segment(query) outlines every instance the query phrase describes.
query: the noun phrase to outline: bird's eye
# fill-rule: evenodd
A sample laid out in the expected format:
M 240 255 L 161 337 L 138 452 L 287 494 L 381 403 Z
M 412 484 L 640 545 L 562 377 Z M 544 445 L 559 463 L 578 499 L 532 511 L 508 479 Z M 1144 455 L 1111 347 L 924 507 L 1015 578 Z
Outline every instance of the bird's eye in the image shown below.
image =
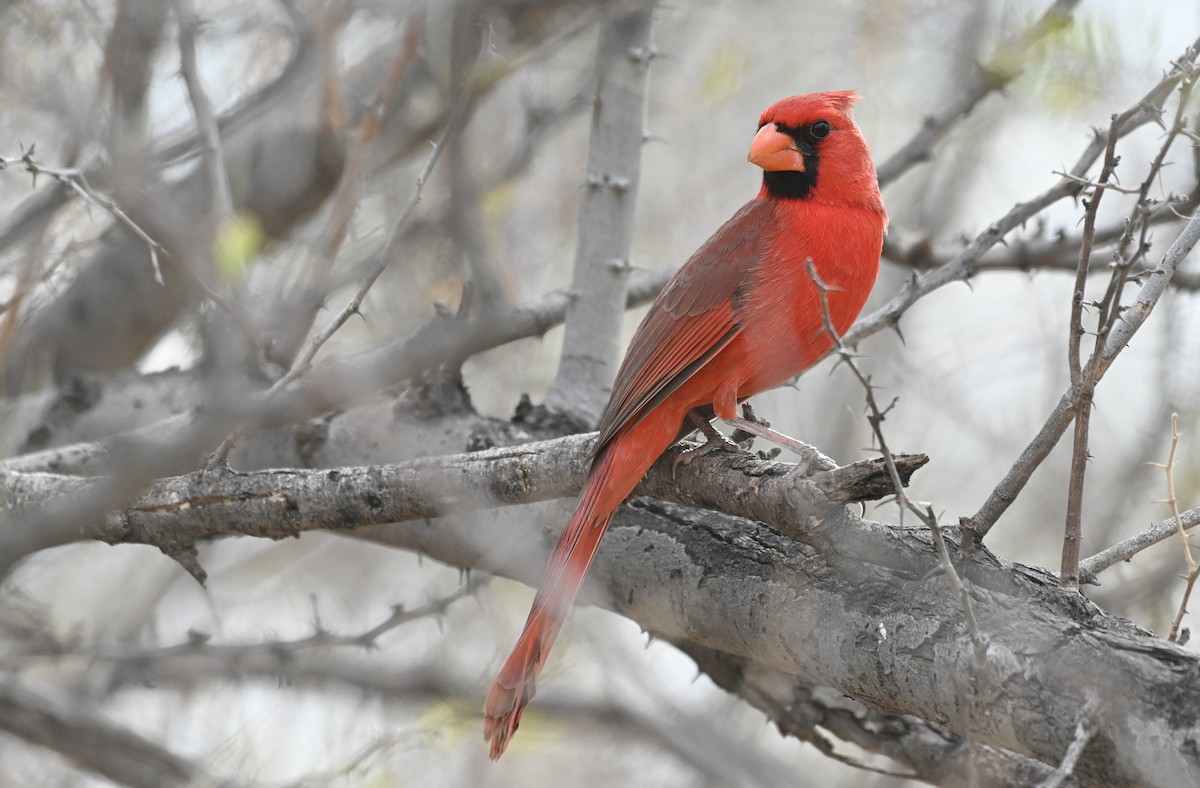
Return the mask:
M 818 140 L 823 139 L 828 136 L 831 130 L 831 127 L 829 123 L 825 121 L 818 121 L 810 126 L 810 133 L 813 138 Z

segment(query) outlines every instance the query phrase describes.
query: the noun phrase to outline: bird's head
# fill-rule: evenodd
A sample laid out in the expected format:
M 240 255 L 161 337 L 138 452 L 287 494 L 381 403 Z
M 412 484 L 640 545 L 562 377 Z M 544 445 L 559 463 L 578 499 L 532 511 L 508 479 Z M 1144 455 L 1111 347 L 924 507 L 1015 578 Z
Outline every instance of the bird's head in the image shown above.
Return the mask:
M 824 202 L 868 203 L 881 206 L 876 177 L 869 150 L 852 117 L 852 105 L 860 97 L 853 91 L 835 91 L 789 97 L 774 104 L 761 114 L 758 132 L 751 145 L 748 160 L 765 170 L 761 196 L 789 199 L 811 199 Z

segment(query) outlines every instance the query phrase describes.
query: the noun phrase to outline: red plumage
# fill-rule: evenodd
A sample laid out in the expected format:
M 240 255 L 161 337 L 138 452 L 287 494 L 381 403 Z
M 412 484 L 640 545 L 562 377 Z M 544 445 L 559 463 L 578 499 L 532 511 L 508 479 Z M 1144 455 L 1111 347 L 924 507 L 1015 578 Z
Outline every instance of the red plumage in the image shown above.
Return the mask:
M 856 94 L 845 91 L 796 96 L 778 102 L 762 114 L 749 159 L 764 168 L 764 184 L 757 197 L 741 208 L 679 270 L 657 298 L 633 336 L 602 419 L 593 462 L 575 512 L 558 541 L 523 632 L 486 697 L 484 734 L 493 760 L 503 754 L 534 691 L 537 678 L 616 508 L 626 499 L 656 459 L 676 440 L 691 409 L 708 406 L 722 419 L 736 418 L 738 402 L 783 382 L 809 368 L 832 348 L 818 289 L 806 269 L 809 260 L 827 287 L 829 316 L 839 336 L 847 330 L 862 309 L 875 280 L 887 219 L 869 152 L 850 114 Z

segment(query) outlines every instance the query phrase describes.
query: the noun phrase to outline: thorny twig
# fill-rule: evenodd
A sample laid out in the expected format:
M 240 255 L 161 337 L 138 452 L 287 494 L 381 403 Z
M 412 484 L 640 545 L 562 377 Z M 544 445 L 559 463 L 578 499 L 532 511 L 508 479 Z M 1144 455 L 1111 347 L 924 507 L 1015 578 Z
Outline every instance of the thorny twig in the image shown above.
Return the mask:
M 1181 542 L 1185 560 L 1188 570 L 1184 592 L 1170 630 L 1168 641 L 1178 642 L 1182 620 L 1187 611 L 1187 604 L 1197 579 L 1200 574 L 1200 566 L 1194 558 L 1192 554 L 1189 538 L 1184 526 L 1175 489 L 1174 471 L 1179 440 L 1181 436 L 1178 427 L 1178 414 L 1172 412 L 1171 421 L 1171 443 L 1166 463 L 1151 463 L 1156 467 L 1163 469 L 1166 481 L 1167 497 L 1159 502 L 1169 505 Z
M 1148 274 L 1148 281 L 1131 306 L 1120 309 L 1119 298 L 1128 270 L 1117 263 L 1107 297 L 1099 303 L 1104 320 L 1086 367 L 1065 393 L 1040 430 L 974 516 L 963 520 L 965 544 L 974 544 L 983 538 L 1024 487 L 1033 473 L 1058 442 L 1066 428 L 1087 405 L 1098 381 L 1151 311 L 1181 260 L 1196 242 L 1195 216 L 1164 255 L 1162 264 Z M 1097 135 L 1081 163 L 1094 160 L 1100 149 L 1110 150 L 1118 139 L 1146 122 L 1160 121 L 1162 103 L 1178 85 L 1185 98 L 1198 72 L 1194 62 L 1197 52 L 1193 47 L 1175 64 L 1171 72 L 1138 104 L 1113 119 L 1112 130 L 1107 140 Z M 1063 583 L 1072 584 L 1077 575 L 1068 564 L 1060 575 Z M 1069 178 L 1059 182 L 1077 190 L 1083 187 Z M 1087 172 L 1077 165 L 1071 173 Z M 1172 134 L 1166 142 L 1174 141 Z
M 1038 788 L 1060 788 L 1066 780 L 1070 779 L 1083 752 L 1098 730 L 1093 718 L 1095 704 L 1089 700 L 1084 706 L 1077 723 L 1072 741 L 1053 775 L 1039 784 Z
M 843 338 L 845 345 L 854 348 L 867 337 L 885 328 L 891 327 L 898 330 L 900 318 L 913 304 L 930 293 L 952 282 L 965 281 L 980 268 L 983 255 L 1002 241 L 1008 233 L 1025 223 L 1049 206 L 1065 198 L 1077 196 L 1083 189 L 1082 185 L 1068 178 L 1061 178 L 1055 185 L 1030 200 L 1016 205 L 1006 214 L 980 233 L 963 249 L 941 266 L 913 276 L 888 302 L 873 312 L 859 319 Z M 1162 105 L 1191 69 L 1200 41 L 1199 37 L 1186 54 L 1167 75 L 1126 113 L 1128 120 L 1123 124 L 1122 137 L 1160 118 Z M 1104 150 L 1105 142 L 1102 136 L 1097 135 L 1069 172 L 1080 177 L 1084 176 Z
M 1076 401 L 1075 424 L 1059 578 L 1062 586 L 1075 588 L 1078 584 L 1078 568 L 1082 523 L 1083 491 L 1088 454 L 1088 443 L 1092 396 L 1092 390 L 1082 384 L 1084 370 L 1081 361 L 1081 343 L 1084 335 L 1083 314 L 1088 273 L 1095 233 L 1097 212 L 1106 186 L 1113 175 L 1118 161 L 1115 150 L 1120 130 L 1118 118 L 1114 117 L 1107 139 L 1105 156 L 1097 183 L 1093 186 L 1092 197 L 1083 201 L 1085 212 L 1083 233 L 1078 254 L 1075 283 L 1072 293 L 1068 339 L 1068 368 L 1071 385 L 1079 387 L 1080 394 Z
M 45 175 L 68 187 L 82 198 L 87 203 L 96 205 L 112 215 L 115 220 L 142 241 L 147 247 L 157 283 L 164 284 L 158 256 L 167 250 L 143 229 L 111 198 L 94 190 L 89 184 L 83 171 L 74 167 L 52 167 L 43 164 L 34 159 L 36 145 L 31 145 L 27 150 L 23 149 L 19 157 L 0 157 L 0 171 L 12 166 L 24 169 L 33 176 L 34 186 L 39 175 Z
M 970 591 L 958 573 L 951 560 L 941 527 L 931 505 L 919 506 L 907 496 L 892 454 L 882 430 L 882 424 L 894 403 L 882 410 L 879 406 L 871 379 L 860 370 L 851 353 L 835 330 L 829 311 L 828 294 L 831 288 L 822 281 L 811 260 L 806 263 L 807 273 L 817 288 L 822 306 L 824 329 L 833 340 L 840 363 L 844 363 L 864 388 L 866 402 L 870 412 L 867 417 L 892 482 L 896 501 L 902 512 L 907 509 L 929 528 L 941 561 L 942 570 L 960 598 L 968 633 L 973 645 L 973 667 L 967 709 L 967 723 L 963 727 L 964 740 L 969 748 L 971 743 L 971 731 L 972 701 L 979 696 L 975 680 L 986 668 L 987 648 L 979 630 Z M 974 780 L 974 769 L 967 772 Z
M 191 631 L 186 642 L 154 648 L 97 647 L 89 649 L 81 649 L 72 644 L 54 640 L 23 651 L 19 656 L 0 660 L 0 668 L 9 669 L 18 667 L 32 657 L 84 656 L 90 659 L 117 662 L 146 662 L 175 657 L 201 655 L 223 659 L 235 664 L 256 655 L 272 657 L 282 662 L 291 654 L 308 649 L 343 647 L 376 648 L 380 637 L 404 624 L 423 619 L 442 616 L 456 602 L 479 591 L 490 579 L 486 576 L 471 575 L 461 587 L 450 593 L 412 609 L 395 604 L 383 620 L 363 632 L 346 635 L 335 635 L 326 630 L 318 619 L 313 621 L 313 633 L 303 638 L 256 643 L 212 644 L 209 634 Z M 8 664 L 14 658 L 18 664 Z
M 1092 396 L 1104 369 L 1095 360 L 1120 318 L 1122 310 L 1120 301 L 1132 266 L 1143 257 L 1147 248 L 1148 216 L 1152 208 L 1149 195 L 1150 189 L 1159 176 L 1167 154 L 1180 133 L 1186 129 L 1185 113 L 1197 73 L 1194 69 L 1181 82 L 1174 121 L 1139 187 L 1127 192 L 1138 195 L 1114 253 L 1115 259 L 1105 296 L 1096 304 L 1099 314 L 1093 353 L 1085 369 L 1080 362 L 1080 344 L 1084 331 L 1082 320 L 1088 265 L 1091 254 L 1098 206 L 1105 191 L 1114 187 L 1111 181 L 1119 160 L 1115 152 L 1120 118 L 1115 118 L 1109 134 L 1104 163 L 1091 200 L 1086 201 L 1085 225 L 1072 301 L 1069 350 L 1071 384 L 1083 384 L 1077 404 L 1065 531 L 1059 583 L 1065 587 L 1077 587 L 1079 580 L 1078 571 L 1081 534 L 1084 476 L 1089 455 L 1088 444 Z M 1131 253 L 1130 246 L 1135 236 L 1139 236 L 1138 248 Z

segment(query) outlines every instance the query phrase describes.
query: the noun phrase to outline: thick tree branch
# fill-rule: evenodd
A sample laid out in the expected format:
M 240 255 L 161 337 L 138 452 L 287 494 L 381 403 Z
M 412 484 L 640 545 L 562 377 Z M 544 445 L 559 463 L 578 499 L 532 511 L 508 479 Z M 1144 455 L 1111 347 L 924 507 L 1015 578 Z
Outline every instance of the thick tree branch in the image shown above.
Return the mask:
M 1045 765 L 1003 749 L 979 745 L 969 754 L 961 739 L 940 726 L 914 717 L 882 714 L 867 709 L 858 702 L 827 688 L 815 686 L 804 678 L 767 667 L 753 661 L 686 642 L 676 643 L 721 688 L 746 700 L 773 720 L 781 732 L 820 747 L 818 728 L 867 751 L 886 756 L 911 770 L 914 778 L 935 785 L 968 785 L 971 768 L 983 785 L 1031 785 L 1049 777 L 1054 771 Z
M 926 530 L 881 527 L 842 513 L 832 517 L 802 547 L 748 521 L 645 500 L 622 510 L 598 556 L 588 598 L 630 617 L 651 632 L 740 655 L 832 687 L 881 713 L 917 715 L 961 734 L 960 696 L 949 676 L 969 674 L 974 649 L 962 621 L 961 601 L 938 570 L 940 562 Z M 1200 779 L 1200 763 L 1187 754 L 1200 717 L 1200 686 L 1190 678 L 1200 671 L 1200 658 L 1102 613 L 1076 592 L 1059 592 L 1052 574 L 998 561 L 983 550 L 967 553 L 950 544 L 952 557 L 970 587 L 988 658 L 976 680 L 989 713 L 972 716 L 972 740 L 1058 765 L 1073 740 L 1076 712 L 1091 698 L 1099 698 L 1098 732 L 1075 770 L 1086 785 L 1181 785 Z M 373 530 L 372 537 L 459 565 L 491 567 L 533 585 L 541 577 L 537 561 L 496 564 L 497 546 L 480 537 L 480 525 L 442 521 L 437 526 L 401 524 Z M 549 550 L 552 535 L 524 546 Z M 515 521 L 503 538 L 510 546 L 520 530 Z M 524 521 L 531 513 L 513 512 Z
M 646 91 L 652 57 L 653 2 L 613 16 L 602 27 L 597 56 L 597 76 L 584 190 L 578 225 L 578 240 L 563 345 L 558 371 L 543 404 L 550 410 L 563 412 L 585 424 L 594 424 L 604 407 L 621 353 L 619 340 L 626 286 L 632 269 L 630 258 L 642 149 L 645 138 Z
M 430 458 L 392 465 L 324 470 L 277 470 L 243 474 L 218 468 L 162 480 L 145 494 L 103 517 L 87 518 L 77 500 L 87 500 L 102 482 L 47 474 L 0 474 L 0 499 L 9 515 L 0 536 L 0 552 L 9 564 L 25 544 L 43 545 L 38 536 L 44 509 L 73 512 L 72 525 L 54 543 L 92 538 L 113 542 L 153 544 L 174 558 L 193 554 L 198 541 L 229 533 L 281 539 L 314 529 L 342 530 L 368 525 L 438 517 L 453 512 L 547 500 L 577 494 L 587 470 L 594 433 L 469 454 Z M 867 461 L 804 478 L 793 465 L 763 462 L 750 455 L 737 455 L 676 470 L 671 464 L 678 447 L 661 461 L 639 490 L 698 506 L 730 508 L 799 533 L 845 503 L 885 496 L 893 490 L 881 460 Z M 897 460 L 908 476 L 928 460 L 920 455 L 903 455 Z
M 679 498 L 699 503 L 704 490 L 713 489 L 707 472 L 720 468 L 734 492 L 714 492 L 725 507 L 784 523 L 814 547 L 800 546 L 748 521 L 695 512 L 665 503 L 643 503 L 624 509 L 597 562 L 597 586 L 608 590 L 600 599 L 650 630 L 752 658 L 789 673 L 804 673 L 885 713 L 917 715 L 957 730 L 959 697 L 943 677 L 966 672 L 974 651 L 961 621 L 961 602 L 938 573 L 939 559 L 926 533 L 865 523 L 835 509 L 822 528 L 810 528 L 830 501 L 778 510 L 763 504 L 787 492 L 801 501 L 822 476 L 799 480 L 775 471 L 778 465 L 737 456 L 680 467 L 680 481 L 669 481 L 669 454 L 646 487 L 669 486 Z M 1104 615 L 1076 593 L 1058 592 L 1051 575 L 998 561 L 982 550 L 968 555 L 954 548 L 951 556 L 970 585 L 988 658 L 978 682 L 990 712 L 972 717 L 972 740 L 1058 764 L 1073 740 L 1074 711 L 1104 688 L 1094 743 L 1085 750 L 1076 771 L 1084 783 L 1188 784 L 1200 774 L 1200 765 L 1186 758 L 1186 737 L 1197 723 L 1200 689 L 1180 677 L 1200 668 L 1196 657 Z M 505 477 L 517 482 L 483 491 L 456 484 L 455 501 L 529 497 L 528 489 L 546 493 L 555 485 L 577 487 L 586 461 L 586 436 L 551 442 L 574 455 L 554 461 L 568 472 L 544 475 L 527 448 L 484 453 L 485 461 L 510 468 Z M 391 542 L 472 567 L 488 560 L 486 541 L 476 527 L 464 532 L 445 519 L 433 528 L 423 522 L 387 527 Z M 245 528 L 271 529 L 265 510 L 289 512 L 289 497 L 247 494 L 236 517 Z M 390 502 L 354 494 L 338 523 L 369 517 L 386 519 Z M 160 509 L 136 511 L 143 523 L 188 517 L 179 497 L 167 498 Z M 468 454 L 443 467 L 441 474 L 460 478 L 462 463 L 480 460 Z M 325 483 L 354 489 L 355 479 L 325 471 Z M 535 566 L 514 569 L 519 578 L 533 583 L 539 571 Z M 235 503 L 213 500 L 210 505 L 232 519 Z M 1132 719 L 1153 735 L 1142 736 L 1127 724 Z

